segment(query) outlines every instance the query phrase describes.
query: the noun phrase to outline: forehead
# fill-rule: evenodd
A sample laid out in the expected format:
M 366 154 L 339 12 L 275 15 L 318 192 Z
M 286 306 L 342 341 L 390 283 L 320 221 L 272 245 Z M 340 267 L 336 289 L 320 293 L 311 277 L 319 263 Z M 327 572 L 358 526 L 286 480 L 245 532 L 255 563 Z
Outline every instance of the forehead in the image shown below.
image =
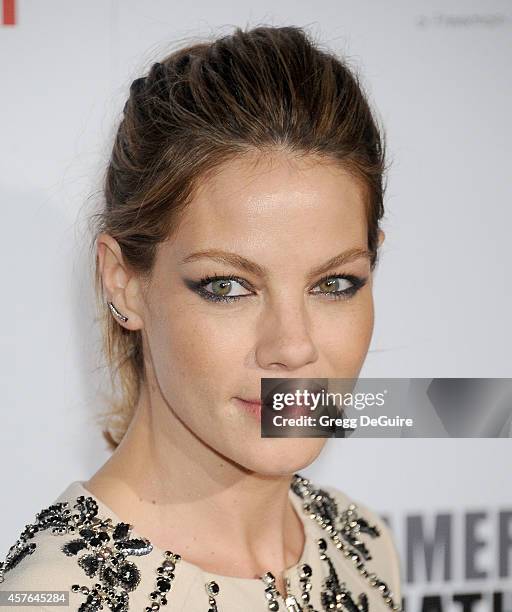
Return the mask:
M 338 164 L 325 158 L 293 158 L 288 154 L 278 154 L 240 157 L 227 162 L 213 174 L 201 182 L 172 241 L 177 254 L 184 256 L 193 249 L 214 247 L 249 252 L 269 250 L 288 250 L 288 256 L 298 250 L 324 253 L 345 247 L 366 246 L 367 226 L 363 189 L 360 183 Z

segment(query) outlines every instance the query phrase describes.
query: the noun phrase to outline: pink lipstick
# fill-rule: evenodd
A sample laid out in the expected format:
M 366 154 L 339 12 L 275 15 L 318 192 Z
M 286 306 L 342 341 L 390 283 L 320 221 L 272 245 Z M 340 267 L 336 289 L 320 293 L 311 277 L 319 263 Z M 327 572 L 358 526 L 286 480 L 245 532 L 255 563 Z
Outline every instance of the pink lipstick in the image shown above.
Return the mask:
M 261 413 L 261 400 L 246 400 L 236 397 L 234 399 L 236 404 L 250 414 L 259 417 Z

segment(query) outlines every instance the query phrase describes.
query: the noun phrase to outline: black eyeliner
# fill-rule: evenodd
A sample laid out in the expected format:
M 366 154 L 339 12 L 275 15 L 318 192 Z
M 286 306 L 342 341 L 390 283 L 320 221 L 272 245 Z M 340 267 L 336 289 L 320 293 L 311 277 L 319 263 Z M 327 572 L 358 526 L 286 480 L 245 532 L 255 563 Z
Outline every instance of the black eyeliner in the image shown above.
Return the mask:
M 245 280 L 239 277 L 232 275 L 227 275 L 216 274 L 203 277 L 198 281 L 190 279 L 183 279 L 186 286 L 200 296 L 207 300 L 215 302 L 233 302 L 247 296 L 248 295 L 238 296 L 221 296 L 215 295 L 211 292 L 204 289 L 205 286 L 211 282 L 217 280 L 233 280 L 239 283 L 246 289 L 250 290 Z
M 187 288 L 194 292 L 204 299 L 214 302 L 235 302 L 250 295 L 228 296 L 222 296 L 216 295 L 203 288 L 214 280 L 233 280 L 237 282 L 247 289 L 250 290 L 245 280 L 237 276 L 231 275 L 214 274 L 203 277 L 197 281 L 184 278 L 183 281 Z M 351 274 L 330 274 L 321 278 L 316 282 L 315 287 L 325 281 L 332 279 L 343 279 L 351 282 L 352 286 L 338 292 L 314 292 L 313 295 L 322 295 L 331 300 L 339 300 L 348 299 L 357 293 L 368 281 L 368 277 L 361 277 Z
M 327 280 L 334 279 L 340 279 L 349 280 L 352 284 L 352 286 L 339 292 L 325 293 L 323 294 L 329 299 L 346 299 L 356 294 L 361 288 L 365 286 L 368 280 L 368 277 L 361 277 L 351 274 L 332 274 L 330 275 L 326 275 L 317 281 L 315 285 L 316 286 Z M 314 293 L 322 294 L 322 292 L 316 292 Z

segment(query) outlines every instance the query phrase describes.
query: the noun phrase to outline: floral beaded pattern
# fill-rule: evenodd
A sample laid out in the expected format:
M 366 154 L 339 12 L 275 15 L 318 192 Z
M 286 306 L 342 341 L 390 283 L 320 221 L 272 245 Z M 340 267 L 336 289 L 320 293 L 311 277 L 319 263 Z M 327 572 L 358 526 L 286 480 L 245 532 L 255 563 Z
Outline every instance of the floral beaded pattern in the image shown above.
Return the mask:
M 31 541 L 39 531 L 49 530 L 54 535 L 73 534 L 73 538 L 62 545 L 61 550 L 66 556 L 75 557 L 78 564 L 91 581 L 89 585 L 72 584 L 70 590 L 85 595 L 85 601 L 78 607 L 78 612 L 98 612 L 102 610 L 116 612 L 128 612 L 130 608 L 130 594 L 140 585 L 141 573 L 135 562 L 128 558 L 148 555 L 154 548 L 147 538 L 131 536 L 132 525 L 122 522 L 114 523 L 110 517 L 102 518 L 98 516 L 98 505 L 93 497 L 81 495 L 71 509 L 69 502 L 57 502 L 36 514 L 35 523 L 27 525 L 7 554 L 5 561 L 0 563 L 0 584 L 4 579 L 5 572 L 9 572 L 36 549 L 36 542 Z M 378 528 L 359 515 L 355 503 L 340 512 L 335 499 L 327 492 L 314 486 L 308 479 L 294 473 L 291 485 L 292 491 L 301 498 L 303 511 L 323 529 L 336 548 L 351 562 L 372 587 L 377 589 L 391 611 L 402 612 L 401 607 L 394 602 L 392 593 L 386 583 L 365 567 L 365 562 L 372 558 L 369 550 L 361 538 L 362 534 L 374 538 L 380 535 Z M 355 597 L 338 577 L 333 563 L 327 554 L 327 540 L 320 537 L 317 541 L 318 552 L 326 570 L 320 588 L 320 602 L 323 611 L 338 610 L 345 612 L 370 612 L 367 594 L 361 593 Z M 265 585 L 263 592 L 269 610 L 280 610 L 280 596 L 287 612 L 318 612 L 309 601 L 313 587 L 311 566 L 304 563 L 297 567 L 301 592 L 296 596 L 288 591 L 283 598 L 277 590 L 274 577 L 270 571 L 260 577 Z M 163 560 L 156 569 L 155 588 L 148 595 L 148 605 L 144 608 L 144 612 L 155 612 L 168 603 L 168 594 L 175 579 L 175 569 L 181 558 L 179 554 L 165 551 Z M 222 606 L 216 599 L 221 589 L 215 581 L 205 582 L 206 597 L 204 610 L 210 612 L 222 612 Z
M 374 538 L 380 536 L 378 528 L 369 524 L 367 520 L 359 516 L 356 505 L 352 503 L 342 512 L 338 509 L 336 501 L 328 492 L 317 488 L 307 479 L 295 474 L 292 481 L 292 490 L 303 500 L 303 509 L 327 534 L 338 550 L 353 563 L 361 575 L 367 580 L 370 585 L 378 590 L 387 606 L 394 612 L 402 612 L 401 606 L 394 601 L 392 592 L 387 584 L 374 573 L 368 571 L 364 562 L 372 559 L 370 552 L 364 543 L 359 538 L 362 533 Z M 325 540 L 321 538 L 318 542 L 322 559 L 322 553 L 329 566 L 329 576 L 325 582 L 326 590 L 321 593 L 322 605 L 325 610 L 345 609 L 351 612 L 365 612 L 369 609 L 367 597 L 364 593 L 359 596 L 359 604 L 355 604 L 349 591 L 338 581 L 334 567 L 325 554 L 326 546 Z
M 323 588 L 321 594 L 321 603 L 324 610 L 339 609 L 345 609 L 351 612 L 368 612 L 368 596 L 364 593 L 360 593 L 357 604 L 353 599 L 352 594 L 346 587 L 344 581 L 341 584 L 336 571 L 331 559 L 326 555 L 327 543 L 322 537 L 317 542 L 320 553 L 320 558 L 326 561 L 328 568 L 328 574 L 324 581 Z
M 68 533 L 69 529 L 69 515 L 72 513 L 68 506 L 67 502 L 53 504 L 37 514 L 35 524 L 27 524 L 14 545 L 10 547 L 4 562 L 0 562 L 0 583 L 4 582 L 4 573 L 11 570 L 15 567 L 26 557 L 34 552 L 36 546 L 36 542 L 30 542 L 39 531 L 50 529 L 53 534 L 61 534 Z
M 15 544 L 9 550 L 5 562 L 0 563 L 0 584 L 4 579 L 4 574 L 16 566 L 26 556 L 33 553 L 36 547 L 36 542 L 29 542 L 39 531 L 48 530 L 54 535 L 76 534 L 76 537 L 62 545 L 61 550 L 65 555 L 77 558 L 78 565 L 83 569 L 87 577 L 95 579 L 94 585 L 90 586 L 74 584 L 70 586 L 73 592 L 79 592 L 86 596 L 86 600 L 78 607 L 78 612 L 96 612 L 107 607 L 114 612 L 129 612 L 129 593 L 139 585 L 141 577 L 138 567 L 127 557 L 146 555 L 152 551 L 153 545 L 145 538 L 131 538 L 132 525 L 122 522 L 114 524 L 110 518 L 102 519 L 98 516 L 98 505 L 92 497 L 79 496 L 73 507 L 77 512 L 73 513 L 68 502 L 60 502 L 52 505 L 36 514 L 36 520 L 34 524 L 27 525 Z M 149 595 L 153 602 L 146 610 L 158 610 L 160 606 L 167 603 L 165 595 L 175 574 L 171 573 L 180 557 L 166 550 L 166 557 L 158 569 L 157 589 Z

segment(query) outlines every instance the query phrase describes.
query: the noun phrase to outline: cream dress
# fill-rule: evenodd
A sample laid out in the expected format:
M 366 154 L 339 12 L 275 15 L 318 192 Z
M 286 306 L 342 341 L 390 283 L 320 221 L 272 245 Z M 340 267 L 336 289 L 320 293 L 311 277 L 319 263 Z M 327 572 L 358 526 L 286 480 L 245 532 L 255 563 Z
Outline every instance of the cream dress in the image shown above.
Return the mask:
M 73 481 L 50 506 L 40 511 L 20 535 L 0 566 L 0 595 L 6 602 L 11 591 L 17 591 L 19 599 L 27 591 L 65 592 L 69 602 L 64 605 L 57 595 L 52 595 L 60 605 L 33 596 L 30 605 L 13 604 L 1 609 L 26 612 L 70 610 L 82 612 L 139 611 L 237 612 L 279 610 L 285 612 L 339 610 L 346 612 L 387 612 L 401 608 L 400 562 L 390 529 L 377 513 L 333 487 L 318 487 L 299 474 L 295 474 L 288 494 L 305 528 L 305 545 L 299 562 L 284 571 L 287 592 L 280 594 L 273 584 L 271 574 L 252 578 L 233 577 L 213 574 L 179 557 L 179 551 L 158 549 L 85 488 L 82 481 Z

